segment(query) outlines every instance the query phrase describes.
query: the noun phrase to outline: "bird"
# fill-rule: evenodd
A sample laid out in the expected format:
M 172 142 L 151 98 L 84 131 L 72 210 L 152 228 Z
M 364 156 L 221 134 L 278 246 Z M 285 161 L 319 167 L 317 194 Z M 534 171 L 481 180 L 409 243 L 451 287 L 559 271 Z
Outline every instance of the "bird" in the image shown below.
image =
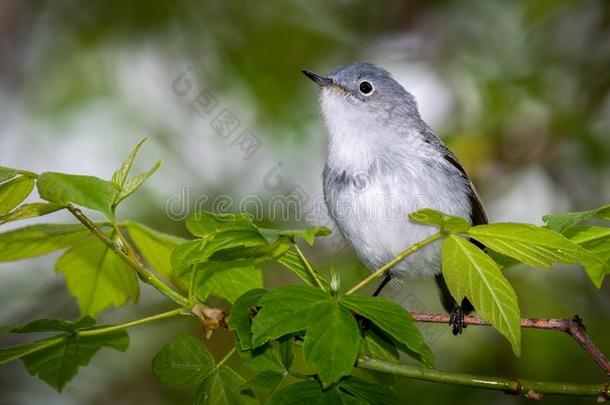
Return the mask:
M 319 86 L 321 111 L 328 134 L 327 160 L 322 174 L 324 198 L 329 214 L 348 243 L 365 266 L 371 271 L 376 270 L 408 248 L 437 232 L 433 227 L 408 220 L 408 214 L 422 208 L 430 208 L 469 219 L 472 225 L 487 224 L 488 218 L 477 191 L 461 163 L 421 117 L 415 97 L 399 84 L 387 70 L 367 62 L 354 62 L 338 67 L 325 76 L 306 69 L 301 72 Z M 392 268 L 385 276 L 373 294 L 377 297 L 392 278 L 434 277 L 439 288 L 443 306 L 450 315 L 450 325 L 454 335 L 461 334 L 465 327 L 464 316 L 475 310 L 467 298 L 458 304 L 450 293 L 441 272 L 441 240 L 420 249 Z

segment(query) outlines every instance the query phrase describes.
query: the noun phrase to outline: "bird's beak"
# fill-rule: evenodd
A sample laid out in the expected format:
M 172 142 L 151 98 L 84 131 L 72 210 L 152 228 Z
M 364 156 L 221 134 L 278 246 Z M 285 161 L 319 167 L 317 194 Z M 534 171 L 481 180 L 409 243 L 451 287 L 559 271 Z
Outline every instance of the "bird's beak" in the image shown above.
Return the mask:
M 305 69 L 301 71 L 305 75 L 315 83 L 321 87 L 323 87 L 328 86 L 333 84 L 333 80 L 331 78 L 327 77 L 321 76 L 311 71 Z

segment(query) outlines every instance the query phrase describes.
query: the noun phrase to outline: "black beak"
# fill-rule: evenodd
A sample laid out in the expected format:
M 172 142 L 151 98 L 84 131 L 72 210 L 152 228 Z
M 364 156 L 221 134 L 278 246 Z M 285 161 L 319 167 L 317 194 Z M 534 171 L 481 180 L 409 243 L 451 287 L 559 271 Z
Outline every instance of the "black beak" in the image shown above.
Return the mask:
M 321 76 L 311 71 L 303 69 L 302 72 L 305 75 L 315 83 L 321 87 L 329 86 L 329 85 L 333 84 L 333 82 L 331 78 Z

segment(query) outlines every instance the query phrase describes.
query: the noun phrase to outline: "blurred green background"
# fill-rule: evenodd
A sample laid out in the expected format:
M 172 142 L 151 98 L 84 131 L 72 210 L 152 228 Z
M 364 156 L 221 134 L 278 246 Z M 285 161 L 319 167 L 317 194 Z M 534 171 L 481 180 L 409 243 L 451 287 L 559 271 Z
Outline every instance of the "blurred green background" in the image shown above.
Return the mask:
M 265 211 L 255 213 L 258 219 L 284 226 L 329 221 L 315 206 L 319 202 L 326 138 L 317 103 L 317 89 L 298 72 L 304 67 L 323 72 L 353 60 L 365 60 L 384 66 L 418 99 L 423 117 L 459 156 L 476 183 L 493 222 L 509 220 L 539 223 L 545 213 L 594 207 L 610 201 L 610 1 L 449 1 L 210 1 L 34 1 L 1 0 L 0 5 L 0 165 L 38 171 L 63 171 L 109 178 L 129 149 L 145 136 L 151 136 L 136 165 L 143 170 L 162 157 L 166 165 L 124 207 L 119 216 L 137 220 L 163 231 L 185 235 L 181 219 L 197 208 L 240 209 L 239 202 L 259 198 L 265 207 L 278 196 L 295 195 L 302 204 L 286 218 Z M 164 342 L 184 331 L 201 334 L 192 321 L 176 320 L 133 329 L 127 355 L 105 349 L 60 394 L 27 373 L 19 361 L 0 368 L 0 404 L 77 404 L 188 403 L 191 393 L 165 389 L 155 381 L 149 361 Z M 524 330 L 522 359 L 515 359 L 506 340 L 489 328 L 469 328 L 457 339 L 442 325 L 423 330 L 441 369 L 510 377 L 587 382 L 602 382 L 605 376 L 567 336 L 553 332 Z M 517 290 L 524 316 L 567 317 L 577 313 L 584 318 L 589 334 L 605 353 L 610 354 L 610 282 L 596 291 L 581 269 L 563 266 L 551 272 L 523 267 L 507 271 Z M 0 266 L 1 324 L 12 324 L 46 316 L 75 318 L 79 310 L 52 267 L 54 256 Z M 399 379 L 395 388 L 405 403 L 518 403 L 526 399 L 490 392 Z M 336 269 L 346 285 L 367 273 L 337 235 L 308 252 L 319 266 Z M 387 293 L 414 310 L 441 311 L 433 281 L 416 280 Z M 104 313 L 101 322 L 119 322 L 170 308 L 167 301 L 145 286 L 139 304 Z M 214 119 L 225 109 L 241 124 L 227 140 L 214 131 Z M 218 358 L 232 345 L 229 333 L 219 332 L 207 343 Z M 274 268 L 265 273 L 268 286 L 295 280 Z M 235 138 L 244 131 L 259 142 L 259 148 L 243 150 Z M 548 397 L 546 403 L 578 403 L 579 399 Z M 72 221 L 68 215 L 55 214 L 44 221 Z

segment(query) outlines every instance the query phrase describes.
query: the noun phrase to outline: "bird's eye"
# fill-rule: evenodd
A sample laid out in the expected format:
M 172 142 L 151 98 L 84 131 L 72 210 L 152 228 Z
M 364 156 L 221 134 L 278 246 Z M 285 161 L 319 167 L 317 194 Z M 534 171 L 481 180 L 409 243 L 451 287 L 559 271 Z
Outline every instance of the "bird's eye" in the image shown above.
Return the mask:
M 370 82 L 366 81 L 362 81 L 359 85 L 359 89 L 361 93 L 366 95 L 371 93 L 373 90 L 373 86 Z

